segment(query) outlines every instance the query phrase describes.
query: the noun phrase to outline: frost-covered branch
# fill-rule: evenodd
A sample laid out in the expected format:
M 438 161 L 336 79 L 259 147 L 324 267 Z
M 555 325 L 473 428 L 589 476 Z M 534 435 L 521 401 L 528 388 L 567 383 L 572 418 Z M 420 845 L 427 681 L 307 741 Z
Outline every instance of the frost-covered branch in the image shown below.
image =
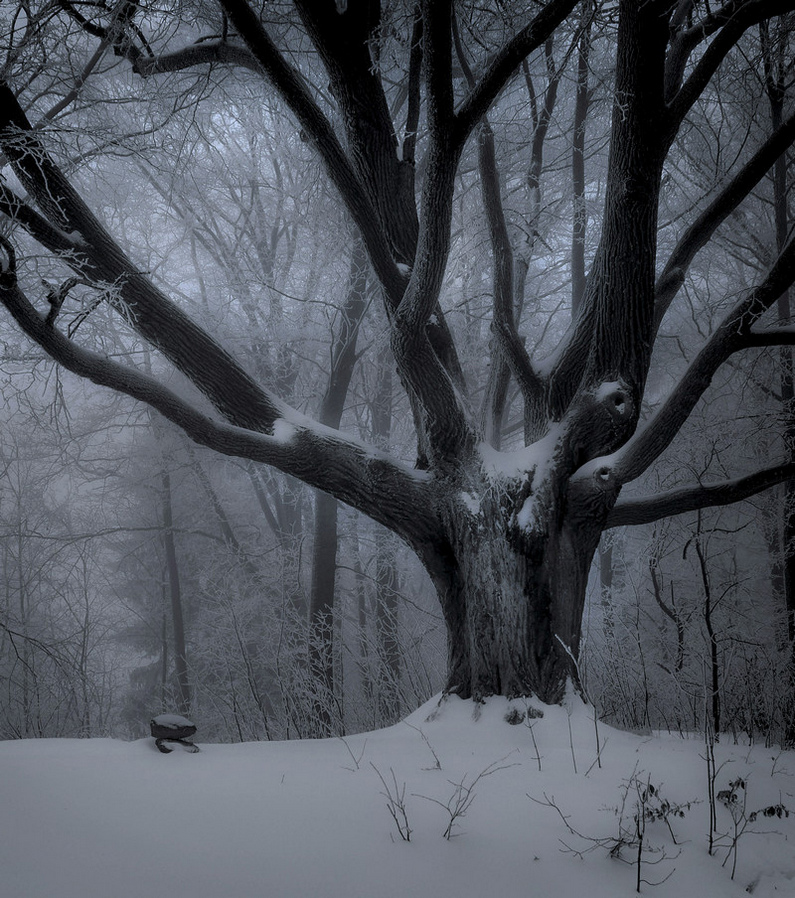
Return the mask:
M 14 253 L 6 239 L 6 302 L 21 326 L 47 353 L 73 372 L 147 402 L 188 432 L 192 438 L 219 451 L 270 463 L 386 523 L 392 515 L 387 495 L 391 489 L 407 496 L 412 493 L 411 476 L 399 466 L 332 431 L 322 431 L 261 386 L 206 332 L 132 264 L 45 151 L 8 88 L 0 84 L 0 145 L 41 211 L 33 210 L 5 189 L 0 198 L 0 209 L 71 267 L 77 276 L 105 290 L 108 300 L 146 341 L 152 344 L 202 392 L 229 423 L 222 423 L 202 414 L 137 371 L 120 367 L 80 349 L 34 309 L 11 277 Z M 264 436 L 285 421 L 290 421 L 294 437 L 280 445 Z M 393 519 L 388 526 L 402 533 L 407 522 Z

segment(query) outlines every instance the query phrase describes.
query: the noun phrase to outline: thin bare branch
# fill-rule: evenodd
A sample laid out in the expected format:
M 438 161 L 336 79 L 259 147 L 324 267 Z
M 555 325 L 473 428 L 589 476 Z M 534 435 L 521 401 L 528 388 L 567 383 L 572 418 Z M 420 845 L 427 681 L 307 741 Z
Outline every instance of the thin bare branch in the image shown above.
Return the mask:
M 306 135 L 312 140 L 325 164 L 330 177 L 342 196 L 365 241 L 375 271 L 393 305 L 397 305 L 405 287 L 405 277 L 397 268 L 378 214 L 362 183 L 329 122 L 307 89 L 301 76 L 287 62 L 265 30 L 256 14 L 245 0 L 218 0 L 221 6 L 246 43 L 260 66 L 298 120 Z
M 669 70 L 666 74 L 666 87 L 669 92 L 680 79 L 690 55 L 697 45 L 714 34 L 711 42 L 688 77 L 670 101 L 669 107 L 671 123 L 677 128 L 700 96 L 729 52 L 733 49 L 746 31 L 766 19 L 792 11 L 795 7 L 793 0 L 731 0 L 702 22 L 695 25 L 679 39 L 682 45 L 675 61 L 669 54 Z
M 490 62 L 477 85 L 471 90 L 460 106 L 456 116 L 458 141 L 464 142 L 525 58 L 536 49 L 541 46 L 577 5 L 578 0 L 552 0 L 519 32 L 500 49 Z

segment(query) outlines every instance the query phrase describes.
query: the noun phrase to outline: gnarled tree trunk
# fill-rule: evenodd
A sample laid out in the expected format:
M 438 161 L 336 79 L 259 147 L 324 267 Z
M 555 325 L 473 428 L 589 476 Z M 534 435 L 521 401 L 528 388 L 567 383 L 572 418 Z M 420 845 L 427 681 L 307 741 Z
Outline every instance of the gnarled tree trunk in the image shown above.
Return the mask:
M 577 659 L 588 572 L 599 534 L 592 526 L 566 523 L 542 542 L 526 538 L 513 520 L 506 520 L 502 510 L 488 500 L 477 514 L 459 507 L 456 533 L 458 562 L 450 573 L 443 603 L 449 638 L 449 671 L 446 690 L 463 696 L 479 698 L 494 694 L 514 696 L 534 695 L 549 703 L 561 701 L 568 681 L 578 683 Z

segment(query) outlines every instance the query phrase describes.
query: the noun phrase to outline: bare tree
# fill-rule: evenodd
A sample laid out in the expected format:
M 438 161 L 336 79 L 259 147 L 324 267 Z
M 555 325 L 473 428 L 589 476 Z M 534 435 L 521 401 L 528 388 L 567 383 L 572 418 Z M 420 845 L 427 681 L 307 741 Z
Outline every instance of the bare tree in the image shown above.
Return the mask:
M 660 194 L 664 168 L 686 121 L 703 115 L 723 61 L 764 21 L 794 9 L 792 0 L 730 0 L 716 5 L 690 0 L 619 0 L 607 29 L 615 81 L 601 233 L 575 318 L 546 360 L 529 351 L 512 310 L 514 269 L 498 184 L 486 196 L 494 269 L 492 329 L 524 407 L 525 447 L 501 452 L 485 443 L 441 299 L 451 245 L 451 224 L 458 169 L 467 141 L 501 99 L 523 61 L 558 32 L 579 42 L 577 0 L 552 0 L 518 16 L 492 53 L 472 39 L 459 54 L 472 69 L 472 80 L 458 77 L 451 0 L 421 0 L 416 16 L 406 15 L 405 123 L 396 122 L 395 88 L 379 63 L 383 34 L 380 4 L 362 0 L 332 3 L 297 0 L 281 19 L 268 22 L 245 0 L 219 0 L 218 29 L 174 50 L 161 33 L 184 35 L 190 25 L 165 29 L 134 2 L 124 0 L 110 9 L 60 2 L 70 41 L 103 41 L 143 79 L 174 71 L 239 68 L 262 79 L 263 90 L 275 90 L 316 152 L 362 237 L 385 304 L 397 373 L 410 404 L 418 441 L 415 465 L 308 419 L 247 373 L 221 345 L 132 261 L 83 200 L 22 108 L 36 106 L 35 92 L 12 65 L 0 90 L 0 147 L 26 195 L 0 184 L 0 210 L 16 228 L 2 242 L 0 298 L 21 328 L 52 357 L 79 375 L 149 403 L 201 444 L 272 466 L 352 506 L 395 532 L 417 553 L 435 586 L 446 622 L 449 646 L 447 690 L 465 696 L 536 694 L 545 701 L 559 701 L 576 668 L 588 570 L 603 530 L 743 499 L 795 475 L 795 464 L 788 458 L 726 482 L 700 483 L 651 497 L 620 498 L 621 489 L 647 471 L 673 441 L 722 365 L 739 351 L 795 343 L 793 328 L 761 321 L 795 278 L 795 240 L 787 240 L 767 273 L 730 307 L 663 403 L 639 426 L 653 349 L 662 320 L 683 285 L 690 263 L 795 139 L 795 115 L 785 113 L 770 137 L 739 158 L 726 179 L 706 194 L 667 260 L 657 260 Z M 21 263 L 24 236 L 24 231 L 113 307 L 203 393 L 215 411 L 188 400 L 151 376 L 92 351 L 59 325 L 74 279 L 44 295 Z M 212 20 L 212 9 L 201 5 L 194 29 Z

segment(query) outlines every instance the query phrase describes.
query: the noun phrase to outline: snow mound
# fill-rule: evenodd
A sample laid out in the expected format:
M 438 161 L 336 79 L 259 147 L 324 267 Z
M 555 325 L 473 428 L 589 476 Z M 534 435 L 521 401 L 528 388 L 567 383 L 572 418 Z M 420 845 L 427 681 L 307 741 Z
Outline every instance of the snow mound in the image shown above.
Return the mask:
M 138 898 L 146 894 L 184 894 L 196 898 L 307 898 L 485 898 L 521 898 L 547 894 L 612 898 L 635 894 L 637 849 L 631 841 L 639 804 L 658 809 L 646 820 L 641 869 L 643 892 L 660 898 L 795 895 L 795 816 L 770 819 L 760 816 L 738 840 L 735 879 L 731 879 L 730 839 L 710 857 L 707 850 L 709 807 L 703 740 L 664 736 L 638 736 L 595 725 L 592 710 L 573 698 L 565 708 L 494 698 L 481 705 L 453 697 L 431 700 L 396 727 L 341 739 L 203 746 L 201 754 L 158 754 L 152 740 L 35 740 L 0 742 L 0 898 Z M 795 808 L 795 753 L 723 743 L 716 746 L 717 792 L 742 777 L 749 811 L 777 803 Z M 718 829 L 733 832 L 731 810 L 718 803 Z

